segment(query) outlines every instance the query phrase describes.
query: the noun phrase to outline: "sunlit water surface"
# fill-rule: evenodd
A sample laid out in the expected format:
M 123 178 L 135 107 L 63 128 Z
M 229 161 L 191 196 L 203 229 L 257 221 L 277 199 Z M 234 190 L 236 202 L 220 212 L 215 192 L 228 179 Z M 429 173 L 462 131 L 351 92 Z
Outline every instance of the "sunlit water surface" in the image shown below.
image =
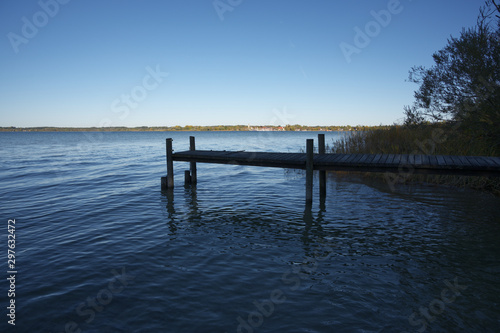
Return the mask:
M 231 332 L 496 332 L 500 326 L 500 200 L 487 194 L 454 188 L 419 185 L 397 186 L 394 191 L 381 179 L 329 174 L 326 200 L 322 204 L 317 196 L 317 177 L 312 210 L 305 206 L 303 173 L 274 168 L 198 164 L 198 184 L 196 189 L 184 188 L 182 175 L 188 164 L 175 162 L 176 186 L 172 195 L 160 192 L 160 177 L 165 175 L 165 138 L 172 137 L 175 151 L 187 150 L 190 135 L 196 135 L 198 149 L 297 152 L 304 148 L 306 138 L 316 138 L 317 133 L 204 132 L 188 133 L 0 133 L 0 190 L 3 239 L 3 327 L 7 328 L 7 220 L 16 218 L 16 332 Z M 327 143 L 332 143 L 339 133 L 326 133 Z

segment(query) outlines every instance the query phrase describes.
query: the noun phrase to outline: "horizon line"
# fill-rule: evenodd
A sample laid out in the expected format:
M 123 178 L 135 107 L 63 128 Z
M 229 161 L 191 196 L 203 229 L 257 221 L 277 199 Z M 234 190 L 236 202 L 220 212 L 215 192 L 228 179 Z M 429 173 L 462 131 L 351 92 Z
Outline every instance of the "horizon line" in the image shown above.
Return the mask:
M 364 125 L 360 124 L 354 125 L 302 125 L 298 124 L 276 125 L 233 125 L 219 124 L 217 125 L 180 125 L 144 126 L 104 126 L 100 127 L 96 126 L 0 126 L 0 129 L 4 130 L 7 129 L 46 129 L 50 128 L 55 129 L 126 129 L 143 129 L 147 128 L 151 129 L 172 128 L 184 128 L 188 127 L 201 128 L 228 127 L 238 128 L 245 127 L 243 128 L 261 127 L 276 128 L 297 127 L 309 128 L 324 127 L 385 127 L 397 125 L 398 124 L 384 125 L 386 124 L 372 125 Z

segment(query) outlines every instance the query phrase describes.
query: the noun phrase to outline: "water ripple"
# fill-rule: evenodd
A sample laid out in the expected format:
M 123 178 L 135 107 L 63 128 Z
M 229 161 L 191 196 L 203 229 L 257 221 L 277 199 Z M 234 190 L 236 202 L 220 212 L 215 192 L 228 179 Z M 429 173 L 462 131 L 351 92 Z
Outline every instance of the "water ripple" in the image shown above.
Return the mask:
M 13 158 L 2 162 L 0 199 L 2 217 L 16 219 L 18 276 L 19 332 L 64 331 L 66 324 L 73 322 L 84 332 L 239 332 L 252 331 L 259 332 L 387 332 L 416 331 L 422 327 L 409 319 L 416 312 L 416 320 L 426 319 L 418 312 L 440 298 L 447 281 L 455 281 L 467 288 L 428 325 L 428 331 L 494 331 L 498 327 L 500 287 L 497 281 L 500 226 L 499 199 L 476 192 L 423 185 L 400 186 L 393 192 L 382 182 L 354 177 L 329 175 L 326 201 L 321 205 L 316 192 L 312 208 L 304 204 L 304 175 L 276 169 L 198 164 L 199 183 L 196 189 L 182 187 L 182 175 L 188 164 L 176 164 L 176 187 L 171 194 L 159 192 L 159 177 L 165 174 L 164 145 L 165 133 L 103 133 L 93 141 L 80 133 L 5 135 L 0 133 L 4 152 Z M 269 134 L 264 140 L 255 133 L 196 133 L 201 149 L 246 149 L 284 151 L 302 146 L 308 133 Z M 189 133 L 170 133 L 178 150 L 187 149 Z M 100 300 L 98 311 L 88 303 Z

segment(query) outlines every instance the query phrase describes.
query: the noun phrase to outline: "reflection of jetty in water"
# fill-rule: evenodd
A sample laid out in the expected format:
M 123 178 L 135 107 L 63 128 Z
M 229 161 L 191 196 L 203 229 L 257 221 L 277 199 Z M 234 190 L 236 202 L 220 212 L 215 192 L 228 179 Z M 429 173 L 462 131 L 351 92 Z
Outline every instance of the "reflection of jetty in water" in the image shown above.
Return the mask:
M 174 191 L 175 190 L 171 188 L 161 193 L 166 199 L 166 203 L 165 207 L 166 211 L 165 215 L 171 236 L 177 233 L 178 225 L 182 218 L 188 217 L 189 222 L 198 223 L 202 221 L 202 216 L 203 212 L 199 209 L 197 188 L 195 184 L 190 186 L 185 186 L 182 196 L 186 203 L 178 203 L 178 206 L 184 206 L 188 211 L 180 212 L 176 209 Z M 325 243 L 323 228 L 324 218 L 326 211 L 326 207 L 324 198 L 322 198 L 319 205 L 319 209 L 316 216 L 314 216 L 312 203 L 306 203 L 301 218 L 291 216 L 290 219 L 300 222 L 304 227 L 301 239 L 305 247 L 318 242 Z M 241 214 L 232 215 L 228 211 L 227 215 L 223 214 L 218 219 L 224 218 L 237 221 L 241 219 Z M 255 219 L 255 223 L 259 225 L 263 223 L 261 218 L 254 218 L 250 214 L 245 216 L 250 222 Z M 271 211 L 269 214 L 263 213 L 264 216 L 273 216 Z

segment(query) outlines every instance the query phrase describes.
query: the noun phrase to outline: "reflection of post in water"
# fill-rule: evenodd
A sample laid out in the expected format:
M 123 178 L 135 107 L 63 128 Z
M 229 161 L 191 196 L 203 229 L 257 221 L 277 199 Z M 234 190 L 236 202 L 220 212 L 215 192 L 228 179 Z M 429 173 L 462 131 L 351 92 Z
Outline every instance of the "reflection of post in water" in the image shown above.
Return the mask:
M 324 195 L 320 195 L 320 202 L 319 206 L 320 212 L 319 210 L 318 219 L 320 215 L 323 216 L 323 214 L 326 210 L 326 196 Z
M 320 201 L 325 201 L 326 193 L 326 171 L 324 170 L 320 170 L 319 173 L 319 177 L 320 197 Z M 326 152 L 325 141 L 325 135 L 323 134 L 318 134 L 318 154 L 323 156 Z
M 302 237 L 301 236 L 304 245 L 308 245 L 311 241 L 311 236 L 316 236 L 313 238 L 322 239 L 324 236 L 322 225 L 324 221 L 325 206 L 324 199 L 322 204 L 321 202 L 319 206 L 318 216 L 315 218 L 313 217 L 312 208 L 312 202 L 306 202 L 305 208 L 303 216 L 304 226 L 304 231 Z
M 190 186 L 185 188 L 185 195 L 190 214 L 190 220 L 200 220 L 201 216 L 201 214 L 198 208 L 197 192 L 197 188 L 195 183 Z
M 306 202 L 303 218 L 304 222 L 306 227 L 311 224 L 312 224 L 313 217 L 312 214 L 312 202 Z
M 175 216 L 174 197 L 174 189 L 172 188 L 168 188 L 167 190 L 163 192 L 166 196 L 167 198 L 167 203 L 166 207 L 168 215 L 168 222 L 169 228 L 172 234 L 176 234 L 175 233 L 177 229 L 174 216 Z

